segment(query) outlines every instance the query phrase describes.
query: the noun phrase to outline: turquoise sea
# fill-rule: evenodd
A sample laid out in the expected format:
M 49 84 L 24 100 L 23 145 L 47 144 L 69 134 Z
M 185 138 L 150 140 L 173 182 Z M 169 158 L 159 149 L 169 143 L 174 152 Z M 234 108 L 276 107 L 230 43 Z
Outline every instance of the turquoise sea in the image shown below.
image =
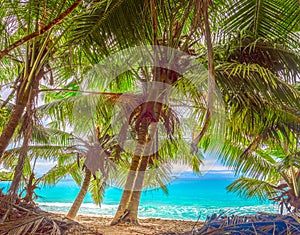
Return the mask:
M 240 198 L 237 194 L 227 192 L 225 188 L 229 184 L 234 180 L 233 175 L 229 174 L 215 172 L 211 172 L 200 177 L 188 172 L 168 184 L 168 196 L 160 189 L 149 190 L 142 193 L 139 214 L 140 217 L 148 217 L 167 218 L 189 220 L 197 220 L 200 215 L 200 220 L 205 220 L 207 216 L 215 213 L 226 212 L 229 214 L 252 214 L 261 211 L 274 213 L 278 213 L 278 206 L 268 201 L 260 201 L 253 199 Z M 68 211 L 80 188 L 72 180 L 64 179 L 53 187 L 48 186 L 42 187 L 36 191 L 39 196 L 37 203 L 45 210 L 64 213 Z M 109 216 L 113 216 L 117 208 L 121 196 L 122 190 L 116 188 L 110 187 L 106 192 L 103 203 L 101 207 L 94 205 L 91 198 L 88 194 L 79 212 L 80 214 L 88 214 Z M 8 188 L 6 183 L 0 183 L 0 187 Z

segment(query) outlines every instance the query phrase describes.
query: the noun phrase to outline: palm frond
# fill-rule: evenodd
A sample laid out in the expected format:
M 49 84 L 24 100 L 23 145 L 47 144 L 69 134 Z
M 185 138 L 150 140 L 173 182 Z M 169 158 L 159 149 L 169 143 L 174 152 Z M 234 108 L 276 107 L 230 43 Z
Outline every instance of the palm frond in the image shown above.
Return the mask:
M 52 168 L 41 177 L 40 177 L 39 181 L 43 183 L 45 185 L 54 185 L 63 178 L 70 174 L 77 184 L 80 185 L 83 179 L 82 174 L 80 171 L 79 167 L 77 166 L 77 162 L 68 164 L 64 165 L 55 166 Z
M 262 151 L 255 149 L 254 151 L 248 152 L 248 154 L 241 157 L 247 147 L 243 145 L 234 143 L 233 144 L 230 140 L 225 142 L 225 144 L 223 148 L 223 152 L 220 157 L 222 162 L 227 166 L 234 169 L 237 174 L 243 173 L 255 178 L 265 177 L 271 174 L 276 172 L 276 161 L 269 155 Z
M 96 179 L 91 180 L 88 190 L 91 194 L 91 196 L 93 200 L 97 205 L 101 205 L 102 202 L 104 198 L 104 194 L 107 187 L 106 178 L 100 177 L 96 177 Z
M 300 61 L 299 54 L 299 45 L 286 45 L 280 41 L 276 40 L 261 38 L 254 39 L 254 38 L 246 34 L 243 38 L 238 37 L 237 39 L 233 39 L 225 44 L 227 49 L 223 48 L 222 51 L 226 51 L 225 55 L 226 60 L 230 62 L 238 61 L 240 63 L 254 63 L 258 64 L 263 67 L 268 69 L 279 76 L 283 81 L 291 83 L 296 83 L 297 77 L 297 73 L 299 73 L 299 65 Z
M 28 156 L 31 160 L 36 158 L 48 160 L 54 159 L 61 155 L 65 155 L 66 146 L 50 145 L 43 145 L 39 146 L 38 145 L 34 146 L 28 146 Z M 16 161 L 17 160 L 15 156 L 18 156 L 20 152 L 21 148 L 22 147 L 18 147 L 16 148 L 10 149 L 5 152 L 3 156 L 3 161 L 5 165 L 10 166 L 15 165 Z
M 280 78 L 269 70 L 257 64 L 225 63 L 216 67 L 216 78 L 222 93 L 225 97 L 229 97 L 232 99 L 228 102 L 238 103 L 240 107 L 247 107 L 249 99 L 251 100 L 253 106 L 260 107 L 262 103 L 268 102 L 267 103 L 276 105 L 281 104 L 282 106 L 289 105 L 290 107 L 299 106 L 299 103 L 297 97 L 299 97 L 299 92 L 295 88 L 281 80 Z
M 291 34 L 297 29 L 299 29 L 299 23 L 300 19 L 299 15 L 299 2 L 296 0 L 287 1 L 281 0 L 270 0 L 264 1 L 254 0 L 256 1 L 248 0 L 239 1 L 235 0 L 236 1 L 228 1 L 230 9 L 226 14 L 224 18 L 223 27 L 224 33 L 229 34 L 239 32 L 243 33 L 247 31 L 253 33 L 256 37 L 258 36 L 276 38 L 280 38 L 286 41 L 287 40 L 293 41 Z
M 18 235 L 30 233 L 30 234 L 34 234 L 35 233 L 39 230 L 43 230 L 43 226 L 49 221 L 48 217 L 42 214 L 40 215 L 36 215 L 28 216 L 24 218 L 7 222 L 6 222 L 2 225 L 0 230 L 2 234 L 14 234 Z M 61 233 L 59 226 L 53 220 L 49 220 L 52 222 L 53 223 L 53 227 L 47 232 L 51 232 L 48 234 L 51 234 L 60 235 Z
M 106 55 L 112 51 L 114 46 L 117 45 L 121 47 L 124 46 L 135 45 L 133 44 L 145 37 L 141 32 L 144 28 L 144 22 L 145 18 L 143 14 L 144 1 L 127 1 L 119 0 L 117 1 L 101 1 L 93 5 L 88 13 L 84 13 L 75 18 L 74 22 L 76 26 L 72 33 L 72 41 L 78 42 L 84 42 L 84 45 L 92 44 L 97 51 L 97 55 L 92 53 L 91 47 L 86 47 L 86 53 L 95 60 L 98 61 L 97 56 Z
M 227 185 L 227 190 L 233 192 L 237 192 L 240 196 L 249 198 L 250 197 L 256 197 L 262 200 L 264 200 L 267 198 L 272 198 L 277 196 L 276 187 L 277 187 L 275 184 L 271 183 L 273 181 L 267 181 L 251 178 L 241 177 L 228 186 Z

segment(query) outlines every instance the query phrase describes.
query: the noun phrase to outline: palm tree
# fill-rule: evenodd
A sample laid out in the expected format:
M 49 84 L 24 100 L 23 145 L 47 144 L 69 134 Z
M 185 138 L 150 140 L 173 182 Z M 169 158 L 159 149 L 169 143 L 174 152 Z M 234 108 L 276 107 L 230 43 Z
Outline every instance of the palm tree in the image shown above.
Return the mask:
M 16 131 L 20 131 L 19 136 L 23 141 L 18 163 L 15 169 L 14 177 L 9 192 L 10 195 L 16 197 L 22 174 L 29 143 L 30 143 L 32 129 L 35 121 L 35 107 L 38 101 L 40 89 L 43 85 L 42 79 L 46 80 L 50 86 L 54 86 L 54 73 L 56 82 L 61 83 L 69 79 L 72 69 L 71 63 L 77 59 L 69 59 L 69 65 L 65 65 L 66 60 L 69 56 L 69 51 L 64 46 L 65 36 L 70 27 L 68 27 L 69 23 L 70 15 L 80 4 L 82 0 L 75 1 L 72 5 L 62 3 L 63 7 L 58 9 L 53 1 L 44 1 L 37 3 L 30 2 L 26 4 L 7 0 L 1 3 L 1 13 L 6 15 L 1 22 L 1 32 L 5 35 L 0 54 L 1 61 L 0 62 L 3 67 L 1 74 L 1 83 L 6 91 L 10 90 L 10 94 L 6 100 L 2 101 L 2 109 L 12 102 L 14 103 L 7 119 L 5 125 L 1 126 L 0 147 L 0 159 L 8 145 L 13 143 L 12 139 Z M 22 120 L 21 127 L 18 127 Z M 62 66 L 57 66 L 60 64 L 65 64 Z M 56 11 L 50 10 L 51 9 L 56 9 Z
M 77 15 L 72 23 L 73 30 L 67 34 L 68 50 L 75 51 L 81 55 L 75 58 L 80 66 L 88 60 L 90 65 L 100 62 L 103 58 L 123 49 L 138 45 L 147 45 L 166 46 L 181 50 L 191 55 L 197 55 L 198 60 L 209 66 L 209 90 L 207 99 L 186 82 L 181 74 L 165 68 L 139 68 L 120 75 L 107 86 L 103 86 L 107 78 L 90 81 L 90 86 L 96 88 L 101 98 L 99 102 L 104 108 L 99 108 L 98 116 L 106 116 L 105 112 L 111 113 L 112 108 L 120 97 L 134 85 L 140 89 L 146 81 L 150 86 L 158 82 L 177 88 L 187 97 L 191 95 L 192 103 L 197 106 L 194 114 L 199 124 L 199 133 L 192 143 L 192 152 L 198 151 L 198 147 L 207 148 L 210 136 L 205 134 L 211 124 L 213 98 L 212 94 L 214 79 L 218 85 L 226 102 L 229 119 L 236 123 L 229 123 L 226 134 L 229 142 L 242 140 L 249 144 L 246 153 L 251 152 L 263 138 L 261 136 L 262 130 L 268 129 L 277 115 L 271 115 L 275 106 L 280 110 L 298 105 L 298 92 L 288 83 L 295 83 L 296 75 L 299 70 L 299 41 L 296 33 L 299 29 L 299 10 L 298 1 L 269 0 L 261 1 L 244 0 L 240 1 L 215 1 L 213 9 L 206 0 L 176 1 L 172 0 L 161 2 L 153 0 L 146 2 L 142 0 L 111 1 L 106 0 L 88 4 L 85 10 Z M 125 100 L 121 100 L 119 110 L 133 110 L 127 125 L 122 125 L 122 129 L 130 129 L 138 143 L 132 155 L 131 164 L 120 205 L 112 224 L 127 222 L 137 224 L 137 210 L 146 170 L 155 167 L 166 160 L 166 153 L 170 153 L 171 158 L 178 154 L 179 141 L 173 137 L 178 131 L 178 119 L 173 110 L 158 102 L 146 102 L 149 97 L 149 89 L 136 95 L 129 94 Z M 163 149 L 157 154 L 143 154 L 146 144 L 155 130 L 150 127 L 157 121 L 163 122 L 167 131 L 167 144 L 169 150 Z M 17 121 L 11 119 L 5 127 L 0 138 L 0 150 L 6 148 L 9 140 L 1 141 L 4 135 L 13 135 Z M 71 106 L 63 105 L 54 113 L 61 121 L 65 115 L 70 117 L 70 112 L 77 97 L 70 97 L 66 99 Z M 52 62 L 51 52 L 55 47 L 50 45 L 44 58 L 37 68 L 47 67 L 46 59 Z M 51 29 L 31 44 L 43 41 L 45 46 L 50 43 Z M 75 91 L 69 85 L 61 88 L 58 97 L 63 91 L 80 92 L 77 85 Z M 127 108 L 141 100 L 144 102 L 134 110 Z M 171 65 L 181 66 L 180 61 L 170 60 Z M 154 55 L 155 61 L 164 57 L 158 52 Z M 199 164 L 200 160 L 195 156 L 189 160 Z M 26 49 L 28 53 L 33 52 L 28 41 Z M 61 74 L 70 74 L 70 69 L 64 68 Z M 24 109 L 17 114 L 10 117 L 21 117 Z M 202 40 L 206 42 L 207 47 L 201 45 Z M 43 55 L 43 50 L 40 50 L 38 58 Z M 45 108 L 51 111 L 51 103 Z M 164 95 L 161 100 L 167 100 L 168 96 Z M 81 45 L 75 50 L 73 45 Z M 205 98 L 208 104 L 202 105 Z M 29 8 L 36 5 L 27 4 Z M 43 89 L 45 93 L 50 89 Z M 30 67 L 31 71 L 36 71 Z
M 85 166 L 86 173 L 85 178 L 82 183 L 82 177 L 80 170 L 80 165 L 84 164 L 86 157 L 94 153 L 85 153 L 84 156 L 81 156 L 83 149 L 72 145 L 71 144 L 76 137 L 64 132 L 53 129 L 48 129 L 41 126 L 35 126 L 34 134 L 36 139 L 38 136 L 38 142 L 32 143 L 33 145 L 28 146 L 28 154 L 26 158 L 20 183 L 23 184 L 23 188 L 20 193 L 20 197 L 23 197 L 23 192 L 27 192 L 23 199 L 28 202 L 33 202 L 37 197 L 34 191 L 40 184 L 49 185 L 56 185 L 61 179 L 67 175 L 70 175 L 78 185 L 82 184 L 81 190 L 78 196 L 74 202 L 67 216 L 74 219 L 78 210 L 87 191 L 90 191 L 96 204 L 100 204 L 103 198 L 106 185 L 106 181 L 104 177 L 98 174 L 96 179 L 96 172 L 93 173 L 95 179 L 90 182 L 92 172 Z M 14 170 L 17 159 L 13 156 L 20 154 L 22 147 L 17 147 L 6 151 L 3 156 L 3 163 L 6 168 Z M 47 160 L 51 159 L 57 162 L 55 166 L 41 176 L 36 178 L 34 170 L 37 161 L 42 159 Z M 15 178 L 13 172 L 5 171 L 0 173 L 0 180 L 11 181 Z M 47 143 L 42 143 L 44 139 Z M 66 140 L 67 137 L 70 140 Z
M 67 215 L 70 220 L 75 218 L 82 203 L 88 191 L 92 191 L 92 196 L 96 204 L 100 205 L 104 196 L 104 192 L 106 188 L 106 182 L 112 174 L 111 172 L 116 170 L 109 163 L 105 156 L 112 157 L 111 154 L 115 150 L 117 146 L 115 141 L 112 141 L 114 137 L 109 135 L 105 132 L 101 133 L 100 130 L 99 125 L 96 129 L 97 140 L 95 145 L 93 142 L 89 143 L 83 140 L 80 140 L 84 146 L 84 149 L 77 145 L 70 148 L 79 153 L 78 157 L 85 158 L 85 162 L 83 166 L 85 173 L 83 182 L 82 182 L 80 190 Z M 94 176 L 94 180 L 91 182 L 92 175 Z M 92 165 L 99 165 L 96 168 Z
M 209 86 L 211 90 L 214 79 L 212 46 L 208 21 L 208 2 L 206 1 L 202 4 L 198 1 L 183 2 L 169 1 L 168 4 L 155 1 L 151 1 L 146 4 L 142 1 L 108 2 L 104 1 L 92 8 L 93 14 L 86 14 L 83 16 L 79 16 L 77 21 L 80 25 L 73 34 L 75 43 L 84 41 L 84 45 L 93 45 L 98 51 L 96 56 L 90 48 L 86 46 L 86 53 L 92 60 L 96 62 L 113 51 L 122 49 L 131 46 L 143 44 L 163 46 L 167 46 L 182 50 L 189 54 L 193 53 L 194 48 L 190 47 L 196 40 L 201 38 L 199 30 L 202 24 L 202 16 L 204 16 L 205 33 L 209 54 L 209 76 L 212 81 Z M 151 156 L 143 156 L 144 148 L 149 138 L 151 124 L 156 120 L 161 120 L 167 124 L 165 117 L 171 118 L 170 114 L 163 114 L 167 109 L 157 102 L 144 102 L 133 115 L 130 125 L 135 125 L 136 137 L 138 144 L 132 157 L 132 161 L 124 192 L 121 200 L 119 209 L 112 224 L 127 221 L 137 225 L 137 210 L 145 172 L 148 166 Z M 151 83 L 160 82 L 173 86 L 180 79 L 180 75 L 168 69 L 159 68 L 147 69 L 143 68 L 148 74 L 141 79 Z M 203 135 L 208 127 L 211 112 L 207 111 L 206 123 L 201 134 L 193 144 L 193 148 L 197 150 L 197 145 Z M 164 57 L 158 53 L 156 60 L 162 59 Z M 169 62 L 178 66 L 177 61 L 174 60 Z M 213 103 L 210 90 L 209 103 Z M 147 119 L 146 116 L 152 113 L 153 115 Z M 118 76 L 118 83 L 123 76 Z M 172 131 L 168 131 L 168 135 L 172 135 Z M 149 99 L 147 92 L 145 100 Z M 129 74 L 134 80 L 133 74 Z M 111 25 L 106 28 L 106 24 Z M 156 94 L 160 96 L 164 93 Z M 162 97 L 163 101 L 167 97 Z M 120 28 L 124 29 L 121 33 Z M 103 36 L 99 37 L 99 33 Z M 153 91 L 146 91 L 150 93 Z
M 260 197 L 278 197 L 284 185 L 279 185 L 280 179 L 284 178 L 289 187 L 296 195 L 298 191 L 293 189 L 296 183 L 290 184 L 292 178 L 296 179 L 297 163 L 293 160 L 292 166 L 287 164 L 285 169 L 281 168 L 284 155 L 286 163 L 291 156 L 287 151 L 281 157 L 271 154 L 272 149 L 277 149 L 293 136 L 298 135 L 297 126 L 299 103 L 299 93 L 293 85 L 297 82 L 300 61 L 299 52 L 299 3 L 295 1 L 246 1 L 231 1 L 231 8 L 223 7 L 230 10 L 224 12 L 224 19 L 216 36 L 218 44 L 215 48 L 216 68 L 216 80 L 223 94 L 227 107 L 228 119 L 225 144 L 220 155 L 221 160 L 228 166 L 233 168 L 237 173 L 243 173 L 250 177 L 242 177 L 230 186 L 229 189 L 249 196 L 256 195 Z M 291 141 L 294 145 L 289 146 L 294 149 L 296 141 Z M 281 175 L 279 169 L 284 169 Z M 291 168 L 295 172 L 290 174 Z
M 210 10 L 211 21 L 216 24 L 212 25 L 215 42 L 215 48 L 216 80 L 228 105 L 229 114 L 234 114 L 238 116 L 240 111 L 251 114 L 257 109 L 262 109 L 264 105 L 292 105 L 297 103 L 295 97 L 297 93 L 293 87 L 285 83 L 294 79 L 293 75 L 299 66 L 293 66 L 300 60 L 297 51 L 297 42 L 294 32 L 297 26 L 295 18 L 299 16 L 293 12 L 298 11 L 296 1 L 249 1 L 244 0 L 245 5 L 232 0 L 224 5 L 216 4 L 216 10 Z M 182 3 L 171 1 L 160 3 L 156 1 L 150 1 L 147 5 L 142 1 L 125 1 L 108 4 L 105 14 L 101 4 L 95 7 L 92 15 L 86 15 L 78 20 L 81 26 L 74 34 L 74 41 L 86 40 L 99 50 L 96 56 L 90 46 L 86 48 L 87 54 L 96 62 L 112 51 L 119 50 L 130 46 L 144 44 L 165 45 L 199 55 L 205 65 L 208 57 L 210 77 L 213 81 L 212 47 L 209 37 L 207 2 L 193 1 Z M 149 157 L 141 158 L 138 153 L 144 152 L 142 149 L 137 149 L 132 160 L 131 170 L 133 174 L 128 176 L 127 185 L 130 190 L 125 189 L 116 215 L 112 224 L 123 222 L 137 223 L 137 207 L 142 186 L 144 172 L 147 168 Z M 137 141 L 143 146 L 149 130 L 149 121 L 138 117 L 134 120 L 138 120 Z M 149 72 L 155 80 L 173 85 L 179 82 L 181 78 L 173 74 L 163 82 L 163 68 Z M 195 41 L 201 41 L 201 28 L 203 21 L 205 30 L 208 49 L 208 54 Z M 205 124 L 192 147 L 197 146 L 205 132 L 210 115 L 207 111 Z M 159 115 L 152 118 L 157 121 L 163 108 L 154 105 L 150 108 Z M 259 55 L 261 62 L 255 63 L 255 55 Z M 224 12 L 223 19 L 221 14 L 216 14 L 217 10 Z M 139 175 L 141 180 L 134 182 L 134 178 Z M 275 27 L 265 27 L 270 22 Z M 249 5 L 253 6 L 250 11 L 246 10 Z M 236 131 L 243 125 L 240 121 Z M 273 12 L 268 11 L 271 5 Z M 289 73 L 288 77 L 282 76 Z M 121 33 L 120 28 L 125 29 Z M 151 83 L 149 79 L 142 77 Z M 273 58 L 269 58 L 270 53 Z M 261 106 L 261 101 L 265 102 Z M 247 124 L 251 125 L 250 120 Z
M 4 103 L 13 98 L 15 103 L 13 110 L 7 122 L 2 131 L 0 138 L 0 158 L 7 147 L 26 108 L 27 112 L 30 106 L 37 97 L 40 84 L 42 78 L 47 79 L 52 86 L 53 83 L 53 71 L 51 62 L 58 59 L 53 60 L 55 54 L 63 54 L 63 51 L 58 49 L 62 46 L 62 38 L 69 27 L 62 23 L 66 21 L 66 19 L 83 0 L 75 1 L 73 5 L 60 8 L 56 8 L 56 3 L 52 1 L 44 1 L 36 3 L 31 2 L 25 3 L 6 0 L 1 3 L 1 34 L 5 36 L 1 40 L 0 58 L 3 69 L 1 76 L 4 82 L 10 81 L 7 85 L 12 84 L 11 94 Z M 8 80 L 6 76 L 14 75 L 12 80 Z M 60 25 L 59 29 L 54 29 L 56 25 Z M 64 5 L 64 0 L 60 5 Z
M 1 59 L 13 50 L 14 50 L 13 60 L 5 59 L 1 63 L 5 68 L 0 76 L 4 77 L 10 74 L 14 75 L 11 81 L 12 86 L 11 93 L 7 99 L 2 104 L 3 108 L 11 99 L 15 103 L 7 121 L 3 128 L 0 138 L 0 159 L 5 150 L 8 146 L 22 118 L 21 132 L 20 135 L 23 135 L 23 141 L 18 163 L 15 169 L 14 178 L 8 193 L 13 197 L 16 197 L 21 178 L 29 144 L 31 138 L 34 119 L 34 112 L 33 112 L 38 95 L 38 91 L 42 78 L 46 79 L 51 84 L 53 84 L 53 74 L 51 60 L 57 51 L 57 46 L 61 41 L 64 31 L 59 35 L 52 28 L 72 12 L 81 1 L 78 1 L 67 10 L 61 14 L 62 8 L 56 12 L 49 12 L 49 7 L 51 7 L 47 2 L 34 4 L 30 3 L 26 4 L 19 3 L 12 1 L 4 1 L 0 10 L 8 15 L 1 20 L 2 28 L 1 26 L 2 33 L 6 36 L 2 45 L 8 47 L 1 49 Z M 51 18 L 56 14 L 60 14 L 52 22 Z M 8 45 L 12 40 L 18 40 L 14 43 Z M 15 74 L 9 71 L 15 69 Z M 12 22 L 18 22 L 17 26 Z M 27 36 L 23 37 L 24 33 Z
M 266 9 L 275 2 L 267 1 L 260 4 L 258 8 L 250 8 L 254 11 L 253 18 L 248 19 L 247 28 L 241 20 L 242 16 L 250 13 L 245 11 L 245 4 L 238 5 L 232 13 L 231 20 L 239 22 L 230 24 L 228 30 L 237 30 L 242 24 L 246 27 L 234 37 L 226 47 L 226 53 L 219 49 L 226 61 L 217 68 L 221 70 L 216 73 L 220 76 L 221 87 L 228 87 L 225 91 L 230 119 L 227 125 L 227 139 L 220 157 L 226 165 L 233 168 L 237 174 L 246 174 L 228 186 L 228 190 L 237 192 L 246 197 L 256 196 L 262 199 L 267 197 L 275 201 L 280 201 L 281 206 L 286 205 L 296 207 L 299 193 L 297 188 L 298 176 L 297 148 L 298 144 L 299 127 L 298 123 L 299 117 L 299 93 L 294 85 L 297 84 L 297 75 L 299 71 L 299 36 L 295 32 L 299 31 L 299 27 L 295 21 L 300 16 L 295 12 L 299 12 L 298 3 L 291 1 L 287 3 L 283 2 L 272 11 L 272 15 L 266 14 Z M 265 90 L 250 96 L 245 87 L 245 79 L 249 79 L 249 85 L 253 90 L 257 90 L 261 87 L 265 87 Z M 241 90 L 234 98 L 230 95 L 231 87 Z M 276 24 L 280 21 L 280 27 L 270 27 L 271 24 Z M 241 10 L 241 19 L 234 17 Z M 224 84 L 224 74 L 228 79 L 228 84 Z M 269 26 L 265 27 L 266 22 L 271 22 Z M 279 13 L 282 18 L 275 19 Z M 255 4 L 246 1 L 250 5 Z

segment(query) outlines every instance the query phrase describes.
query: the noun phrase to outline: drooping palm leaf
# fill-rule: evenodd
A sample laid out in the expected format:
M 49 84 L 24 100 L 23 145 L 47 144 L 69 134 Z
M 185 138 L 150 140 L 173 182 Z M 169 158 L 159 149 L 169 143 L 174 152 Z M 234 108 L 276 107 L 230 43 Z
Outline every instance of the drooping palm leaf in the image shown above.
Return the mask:
M 227 185 L 227 190 L 234 192 L 237 192 L 240 196 L 249 198 L 250 197 L 256 197 L 262 200 L 264 200 L 267 198 L 272 198 L 276 196 L 277 196 L 276 187 L 276 181 L 274 181 L 272 185 L 271 181 L 266 181 L 258 179 L 252 178 L 240 177 L 239 179 L 234 181 L 233 183 L 228 186 Z

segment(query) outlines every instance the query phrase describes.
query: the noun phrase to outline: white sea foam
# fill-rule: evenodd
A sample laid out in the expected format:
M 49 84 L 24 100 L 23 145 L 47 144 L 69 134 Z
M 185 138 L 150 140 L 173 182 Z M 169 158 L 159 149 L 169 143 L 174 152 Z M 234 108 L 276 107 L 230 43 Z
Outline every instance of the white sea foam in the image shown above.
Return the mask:
M 253 214 L 261 211 L 273 213 L 277 212 L 277 206 L 273 205 L 265 205 L 233 207 L 215 207 L 217 206 L 209 207 L 188 206 L 160 205 L 141 205 L 139 211 L 140 217 L 156 217 L 170 219 L 197 220 L 199 216 L 201 220 L 205 220 L 207 216 L 209 216 L 215 213 L 219 214 L 225 212 L 228 214 L 239 214 L 237 215 Z M 98 215 L 111 216 L 116 212 L 118 205 L 109 205 L 105 204 L 100 207 L 92 203 L 83 203 L 80 209 L 79 213 L 82 214 Z M 68 211 L 72 204 L 73 203 L 53 202 L 42 202 L 38 204 L 44 209 L 49 211 L 65 213 Z

